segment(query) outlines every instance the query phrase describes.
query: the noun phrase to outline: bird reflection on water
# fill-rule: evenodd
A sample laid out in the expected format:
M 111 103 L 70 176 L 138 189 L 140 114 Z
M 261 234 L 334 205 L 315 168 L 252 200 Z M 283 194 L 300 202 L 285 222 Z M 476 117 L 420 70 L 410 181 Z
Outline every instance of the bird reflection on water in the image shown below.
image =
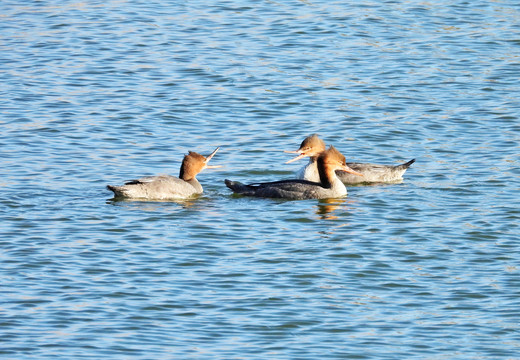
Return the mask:
M 317 208 L 316 213 L 319 219 L 326 220 L 336 220 L 340 218 L 337 214 L 333 214 L 341 209 L 346 210 L 345 204 L 351 203 L 355 202 L 353 200 L 341 199 L 337 199 L 331 198 L 333 199 L 326 199 L 320 200 L 316 207 Z

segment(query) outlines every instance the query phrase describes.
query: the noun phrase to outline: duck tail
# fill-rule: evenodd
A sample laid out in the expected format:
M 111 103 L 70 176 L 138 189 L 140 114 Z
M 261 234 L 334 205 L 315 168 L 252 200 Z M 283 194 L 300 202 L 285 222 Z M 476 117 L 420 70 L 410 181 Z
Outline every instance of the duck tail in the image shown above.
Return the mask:
M 242 194 L 247 193 L 250 191 L 250 186 L 244 184 L 236 181 L 232 181 L 227 179 L 225 179 L 225 183 L 227 187 L 231 189 L 233 192 Z
M 404 170 L 409 168 L 416 160 L 417 159 L 413 159 L 403 164 L 396 166 L 400 169 Z
M 106 188 L 111 191 L 113 192 L 116 197 L 124 196 L 122 189 L 122 187 L 118 186 L 107 185 Z

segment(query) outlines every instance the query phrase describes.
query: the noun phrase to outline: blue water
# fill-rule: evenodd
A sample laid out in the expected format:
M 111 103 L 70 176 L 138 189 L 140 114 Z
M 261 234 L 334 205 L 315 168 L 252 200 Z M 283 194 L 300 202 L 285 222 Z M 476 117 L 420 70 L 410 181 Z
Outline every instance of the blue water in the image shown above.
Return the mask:
M 520 256 L 519 245 L 520 195 L 520 7 L 517 1 L 202 1 L 104 1 L 1 1 L 0 6 L 0 194 L 0 357 L 7 359 L 433 359 L 518 359 L 520 355 Z M 282 150 L 295 150 L 306 136 L 315 132 L 354 161 L 395 164 L 417 158 L 401 184 L 350 187 L 348 198 L 325 201 L 280 201 L 233 196 L 223 183 L 224 178 L 247 182 L 289 178 L 304 163 L 284 164 L 291 157 Z M 224 168 L 202 172 L 198 177 L 205 189 L 203 196 L 186 202 L 113 201 L 105 186 L 136 177 L 167 173 L 177 176 L 183 155 L 190 150 L 208 154 L 217 146 L 222 147 L 211 162 Z

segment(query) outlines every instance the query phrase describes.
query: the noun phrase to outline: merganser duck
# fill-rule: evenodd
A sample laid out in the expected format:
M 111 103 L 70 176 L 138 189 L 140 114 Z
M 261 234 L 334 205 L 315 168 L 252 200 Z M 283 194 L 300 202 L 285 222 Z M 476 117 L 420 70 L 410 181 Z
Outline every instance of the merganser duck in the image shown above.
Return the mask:
M 243 195 L 270 198 L 279 198 L 296 200 L 305 199 L 321 199 L 342 197 L 348 194 L 345 186 L 338 178 L 335 171 L 340 170 L 346 171 L 361 176 L 346 165 L 345 157 L 337 150 L 332 145 L 329 149 L 320 153 L 316 160 L 319 178 L 316 182 L 312 181 L 296 179 L 246 185 L 239 182 L 231 181 L 227 179 L 225 181 L 226 186 L 235 192 Z
M 195 152 L 190 152 L 184 156 L 180 170 L 179 178 L 169 175 L 150 176 L 126 182 L 123 186 L 117 186 L 107 185 L 107 189 L 114 192 L 115 197 L 120 197 L 132 199 L 160 200 L 177 199 L 184 199 L 203 192 L 203 188 L 196 178 L 196 175 L 205 169 L 222 167 L 218 165 L 212 166 L 207 164 L 219 149 L 218 146 L 209 156 L 205 157 Z
M 389 182 L 396 182 L 401 181 L 404 173 L 415 161 L 415 158 L 405 163 L 396 166 L 388 165 L 384 165 L 365 163 L 346 163 L 347 166 L 357 172 L 363 174 L 363 178 L 341 170 L 337 170 L 337 175 L 341 181 L 345 184 L 374 183 Z M 295 151 L 284 151 L 288 153 L 296 153 L 300 155 L 286 162 L 286 164 L 290 163 L 308 156 L 310 157 L 309 163 L 297 172 L 297 178 L 312 181 L 319 181 L 319 175 L 317 167 L 317 157 L 326 147 L 324 142 L 315 133 L 305 139 L 301 144 L 299 149 Z

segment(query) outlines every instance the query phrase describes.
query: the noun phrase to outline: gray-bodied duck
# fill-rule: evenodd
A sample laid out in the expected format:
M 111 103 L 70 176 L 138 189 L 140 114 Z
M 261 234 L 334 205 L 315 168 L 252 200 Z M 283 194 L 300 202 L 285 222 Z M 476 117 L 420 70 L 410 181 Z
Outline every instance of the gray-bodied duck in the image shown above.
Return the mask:
M 405 163 L 398 165 L 384 165 L 365 163 L 346 163 L 347 166 L 357 172 L 364 175 L 361 177 L 342 170 L 337 170 L 337 175 L 341 181 L 345 184 L 374 183 L 393 182 L 397 182 L 403 179 L 403 175 L 406 171 L 415 161 L 415 158 Z M 324 142 L 319 138 L 316 133 L 307 137 L 301 144 L 299 149 L 295 151 L 284 151 L 288 153 L 296 153 L 300 155 L 286 162 L 287 164 L 305 157 L 309 157 L 309 163 L 297 172 L 297 178 L 312 181 L 319 181 L 319 175 L 317 165 L 317 158 L 320 153 L 325 150 L 326 146 Z
M 108 185 L 106 188 L 114 192 L 115 197 L 134 199 L 157 200 L 185 199 L 197 194 L 201 194 L 204 190 L 196 177 L 203 169 L 219 168 L 219 165 L 211 166 L 207 164 L 219 149 L 218 146 L 211 154 L 206 157 L 195 152 L 190 151 L 187 155 L 184 156 L 180 170 L 179 177 L 169 175 L 149 176 L 129 181 L 121 186 Z
M 349 168 L 346 164 L 345 157 L 337 150 L 332 145 L 328 150 L 322 151 L 316 158 L 316 165 L 319 176 L 318 181 L 311 181 L 299 179 L 295 179 L 245 185 L 239 182 L 225 180 L 226 186 L 236 193 L 248 196 L 297 200 L 304 199 L 316 199 L 337 198 L 342 197 L 347 195 L 347 190 L 345 186 L 337 176 L 335 171 L 342 170 L 362 177 L 362 175 Z

